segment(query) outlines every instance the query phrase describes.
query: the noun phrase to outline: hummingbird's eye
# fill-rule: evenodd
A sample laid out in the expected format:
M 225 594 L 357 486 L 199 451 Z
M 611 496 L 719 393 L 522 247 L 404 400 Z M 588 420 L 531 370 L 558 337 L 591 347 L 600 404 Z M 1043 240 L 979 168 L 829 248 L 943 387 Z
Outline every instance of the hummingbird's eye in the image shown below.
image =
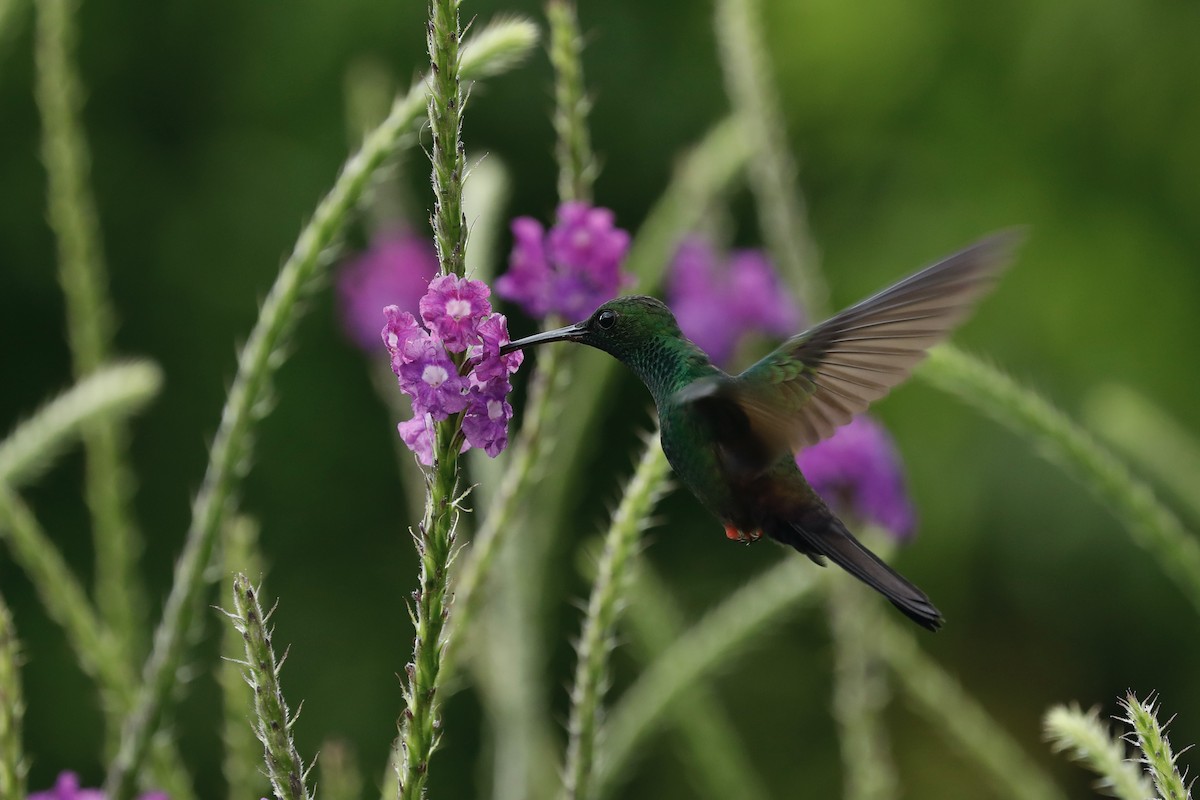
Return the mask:
M 617 317 L 616 313 L 610 310 L 605 310 L 599 314 L 596 321 L 599 328 L 606 330 L 611 328 L 615 323 Z

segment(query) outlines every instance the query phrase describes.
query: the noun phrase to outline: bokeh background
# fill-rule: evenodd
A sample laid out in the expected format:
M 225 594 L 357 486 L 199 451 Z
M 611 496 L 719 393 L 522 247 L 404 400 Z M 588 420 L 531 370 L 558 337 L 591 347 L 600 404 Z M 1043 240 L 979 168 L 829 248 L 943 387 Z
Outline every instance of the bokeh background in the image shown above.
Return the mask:
M 1196 373 L 1200 290 L 1200 5 L 1176 0 L 956 3 L 943 0 L 765 0 L 766 32 L 810 218 L 835 307 L 844 305 L 988 231 L 1019 223 L 1031 229 L 1018 263 L 955 340 L 1027 381 L 1074 415 L 1102 382 L 1133 384 L 1192 430 L 1200 431 Z M 346 120 L 346 74 L 364 60 L 383 67 L 403 86 L 425 63 L 422 2 L 161 3 L 110 0 L 81 6 L 79 63 L 89 96 L 84 116 L 119 328 L 118 351 L 155 359 L 167 372 L 166 392 L 132 428 L 146 573 L 154 598 L 164 598 L 240 343 L 300 227 L 353 145 Z M 921 641 L 1073 794 L 1088 798 L 1090 777 L 1047 752 L 1039 718 L 1049 704 L 1072 700 L 1113 711 L 1123 690 L 1160 691 L 1177 744 L 1200 741 L 1200 620 L 1186 599 L 1095 500 L 1003 428 L 916 380 L 877 406 L 902 451 L 921 521 L 919 536 L 895 560 L 946 612 L 947 628 Z M 411 629 L 403 605 L 416 574 L 389 413 L 374 392 L 365 360 L 341 335 L 330 291 L 315 294 L 278 383 L 278 407 L 262 425 L 242 507 L 261 521 L 270 593 L 281 597 L 275 641 L 291 645 L 284 690 L 305 708 L 295 734 L 309 758 L 331 733 L 351 741 L 370 781 L 380 772 L 402 702 L 397 677 L 411 649 Z M 603 161 L 596 197 L 633 230 L 664 187 L 678 154 L 728 111 L 707 4 L 680 0 L 580 0 L 594 145 Z M 0 54 L 0 417 L 6 429 L 70 380 L 33 93 L 31 12 Z M 748 751 L 778 797 L 836 797 L 840 779 L 830 706 L 830 647 L 822 613 L 801 612 L 718 682 Z M 35 789 L 66 767 L 99 781 L 101 722 L 95 694 L 7 554 L 0 552 L 0 582 L 26 646 L 27 744 Z M 512 172 L 511 213 L 549 217 L 555 204 L 550 67 L 542 49 L 525 67 L 472 92 L 463 135 L 473 154 L 489 153 Z M 588 459 L 592 484 L 554 564 L 555 590 L 547 599 L 555 673 L 545 690 L 563 719 L 582 583 L 572 546 L 598 531 L 628 464 L 645 395 L 626 375 L 607 428 L 623 431 Z M 671 496 L 648 553 L 695 615 L 787 552 L 768 546 L 734 549 L 688 496 Z M 992 797 L 978 773 L 898 699 L 888 713 L 908 797 Z M 214 612 L 199 650 L 202 663 L 176 721 L 204 797 L 220 795 Z M 90 574 L 90 547 L 77 453 L 27 493 L 42 520 L 80 574 Z M 480 791 L 480 707 L 469 691 L 448 706 L 445 745 L 433 764 L 432 797 L 469 797 Z M 689 797 L 694 793 L 667 737 L 659 737 L 624 792 L 631 797 Z M 510 10 L 541 18 L 538 2 L 468 0 L 463 13 L 481 22 Z M 739 245 L 759 242 L 746 190 L 730 197 L 732 232 Z M 422 154 L 414 150 L 404 172 L 422 224 L 429 197 Z M 619 653 L 617 692 L 639 667 Z

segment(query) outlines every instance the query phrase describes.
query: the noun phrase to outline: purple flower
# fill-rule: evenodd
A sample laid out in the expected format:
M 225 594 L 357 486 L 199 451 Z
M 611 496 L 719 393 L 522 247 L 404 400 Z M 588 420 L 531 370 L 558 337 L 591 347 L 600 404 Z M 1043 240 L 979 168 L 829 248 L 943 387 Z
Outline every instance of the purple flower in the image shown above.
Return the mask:
M 520 352 L 500 355 L 500 347 L 509 341 L 505 316 L 491 313 L 488 287 L 481 282 L 451 276 L 433 278 L 418 305 L 426 327 L 422 327 L 413 315 L 392 305 L 384 309 L 385 325 L 380 333 L 401 389 L 412 398 L 414 417 L 398 425 L 399 436 L 425 466 L 433 464 L 434 422 L 460 413 L 464 452 L 470 446 L 482 448 L 493 458 L 507 446 L 507 424 L 513 412 L 506 399 L 512 388 L 508 378 L 524 360 Z M 465 352 L 465 358 L 450 355 Z
M 80 788 L 78 777 L 74 772 L 66 771 L 60 773 L 53 788 L 40 792 L 36 792 L 28 796 L 28 800 L 105 800 L 103 790 Z M 164 792 L 151 792 L 140 795 L 139 800 L 169 800 Z
M 428 290 L 419 303 L 421 316 L 430 331 L 439 335 L 450 352 L 462 352 L 474 341 L 478 322 L 491 313 L 491 306 L 487 299 L 491 291 L 484 282 L 443 274 L 429 282 Z
M 728 365 L 743 337 L 750 334 L 784 337 L 798 332 L 802 319 L 799 308 L 781 284 L 769 260 L 760 250 L 737 250 L 722 264 L 710 245 L 698 237 L 690 237 L 682 242 L 670 267 L 667 289 L 668 302 L 684 334 L 704 350 L 715 363 Z
M 890 436 L 880 424 L 865 416 L 859 416 L 840 428 L 829 438 L 802 451 L 797 457 L 797 464 L 814 490 L 839 513 L 853 516 L 881 527 L 901 539 L 909 538 L 915 527 L 914 512 L 907 494 L 899 457 Z
M 620 269 L 629 246 L 629 233 L 614 226 L 614 215 L 610 210 L 580 202 L 568 202 L 559 206 L 556 223 L 547 233 L 539 222 L 528 217 L 516 218 L 512 224 L 514 245 L 510 258 L 508 271 L 497 280 L 496 287 L 500 296 L 518 303 L 531 317 L 542 318 L 552 313 L 574 320 L 583 319 L 602 303 L 616 296 L 628 278 Z
M 346 261 L 339 271 L 337 282 L 341 321 L 347 336 L 364 350 L 375 353 L 377 346 L 379 309 L 393 304 L 405 311 L 416 312 L 419 299 L 424 292 L 427 282 L 438 272 L 438 263 L 432 243 L 428 238 L 414 235 L 408 227 L 380 234 L 367 250 Z

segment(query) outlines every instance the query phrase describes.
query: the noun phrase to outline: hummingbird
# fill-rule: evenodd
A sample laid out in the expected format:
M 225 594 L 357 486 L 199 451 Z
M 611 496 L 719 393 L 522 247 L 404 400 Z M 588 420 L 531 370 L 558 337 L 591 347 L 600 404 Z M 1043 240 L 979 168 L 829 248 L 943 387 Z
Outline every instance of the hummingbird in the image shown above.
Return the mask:
M 684 337 L 670 309 L 659 300 L 645 296 L 623 296 L 602 304 L 585 321 L 504 344 L 501 353 L 558 341 L 578 342 L 607 352 L 631 369 L 650 391 L 658 412 L 661 446 L 676 476 L 724 526 L 728 538 L 749 542 L 765 536 L 796 549 L 821 566 L 829 559 L 878 592 L 917 624 L 936 632 L 944 619 L 927 595 L 861 544 L 811 487 L 796 464 L 795 453 L 824 439 L 906 379 L 928 350 L 960 323 L 1008 264 L 1018 236 L 1000 232 L 927 267 L 788 340 L 738 375 L 720 370 L 699 347 Z

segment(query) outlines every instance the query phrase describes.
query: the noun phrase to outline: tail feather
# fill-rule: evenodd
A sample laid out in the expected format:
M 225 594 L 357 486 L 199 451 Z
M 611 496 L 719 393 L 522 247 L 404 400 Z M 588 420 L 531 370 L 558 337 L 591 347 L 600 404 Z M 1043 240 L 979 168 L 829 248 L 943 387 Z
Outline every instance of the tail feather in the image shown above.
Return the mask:
M 764 531 L 776 540 L 793 547 L 819 564 L 826 557 L 869 586 L 882 594 L 903 613 L 918 624 L 932 631 L 938 630 L 944 622 L 942 615 L 922 591 L 890 567 L 860 543 L 837 517 L 823 507 L 805 515 L 801 522 L 778 519 L 764 526 Z

